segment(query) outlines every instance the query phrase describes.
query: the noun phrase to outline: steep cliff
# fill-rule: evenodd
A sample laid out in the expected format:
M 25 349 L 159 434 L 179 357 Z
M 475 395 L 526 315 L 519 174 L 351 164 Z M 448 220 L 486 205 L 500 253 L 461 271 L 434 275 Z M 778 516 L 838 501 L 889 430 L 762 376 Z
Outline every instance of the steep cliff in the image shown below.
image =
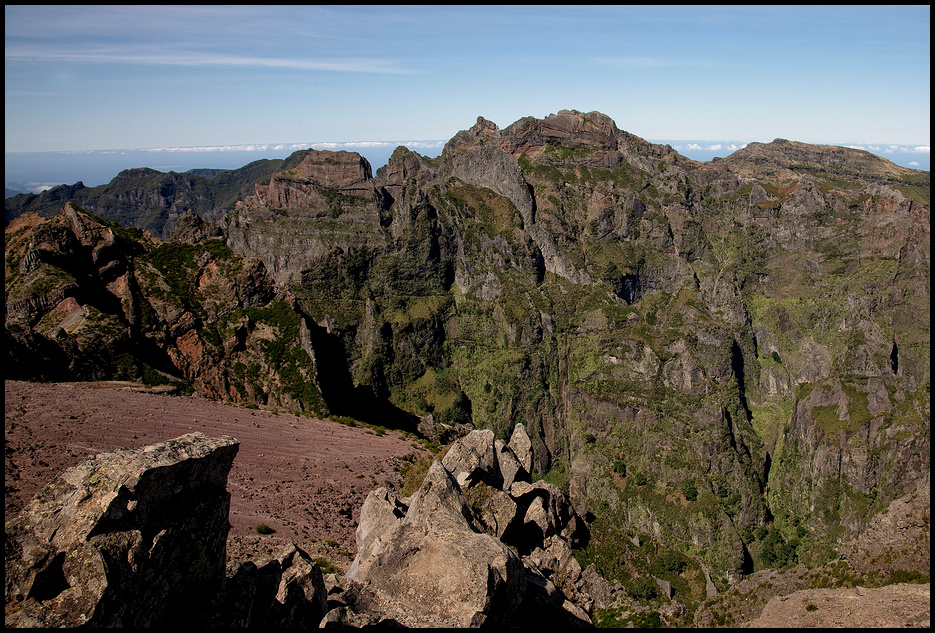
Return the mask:
M 173 241 L 163 243 L 138 229 L 126 229 L 96 217 L 68 202 L 59 215 L 46 221 L 33 214 L 16 219 L 6 230 L 5 305 L 6 377 L 39 380 L 144 380 L 150 383 L 174 383 L 184 389 L 194 389 L 207 396 L 244 404 L 276 406 L 295 411 L 328 412 L 318 384 L 313 338 L 318 327 L 295 308 L 290 292 L 277 292 L 261 261 L 238 256 L 224 246 L 194 214 L 183 215 L 182 233 L 202 240 L 197 243 Z
M 655 572 L 688 609 L 752 571 L 798 562 L 815 566 L 834 558 L 839 541 L 861 534 L 874 515 L 914 487 L 930 469 L 930 240 L 929 173 L 905 169 L 856 150 L 783 141 L 751 145 L 725 159 L 699 163 L 624 131 L 600 112 L 563 111 L 542 119 L 524 118 L 503 129 L 482 118 L 450 140 L 439 158 L 427 158 L 400 147 L 373 179 L 366 161 L 354 154 L 311 151 L 255 188 L 223 221 L 224 245 L 241 256 L 259 259 L 302 319 L 297 330 L 280 330 L 284 350 L 306 349 L 318 368 L 314 382 L 333 411 L 419 417 L 422 431 L 443 443 L 471 428 L 488 429 L 505 441 L 520 422 L 530 434 L 533 474 L 544 476 L 593 518 L 591 543 L 578 554 L 633 593 Z M 214 320 L 228 322 L 224 309 L 206 307 L 202 323 L 174 336 L 173 363 L 200 378 L 197 388 L 218 398 L 235 396 L 206 366 L 225 367 L 244 342 L 198 352 Z M 276 363 L 266 363 L 250 397 L 275 392 Z M 39 310 L 61 298 L 49 293 L 24 293 L 17 310 Z M 689 580 L 646 562 L 664 553 L 684 561 Z M 149 302 L 164 323 L 178 321 L 157 302 Z M 46 341 L 31 338 L 22 349 L 39 349 Z M 217 325 L 220 341 L 240 340 Z M 66 277 L 55 288 L 62 295 L 74 281 Z
M 824 560 L 839 537 L 857 534 L 871 517 L 929 469 L 928 314 L 929 237 L 928 174 L 896 167 L 859 151 L 776 140 L 710 163 L 698 163 L 620 130 L 604 114 L 563 111 L 542 120 L 525 118 L 502 130 L 484 118 L 449 141 L 439 159 L 427 159 L 400 147 L 369 187 L 346 193 L 342 209 L 300 191 L 329 185 L 326 171 L 312 167 L 298 187 L 287 173 L 240 207 L 232 249 L 263 258 L 283 280 L 301 278 L 295 293 L 304 310 L 343 344 L 354 383 L 443 429 L 468 422 L 505 438 L 519 421 L 530 430 L 538 473 L 551 473 L 579 504 L 601 509 L 609 532 L 644 534 L 705 558 L 720 582 L 778 562 L 775 543 L 757 540 L 755 527 L 774 527 L 791 559 Z M 278 239 L 287 231 L 304 233 L 289 256 L 248 245 Z M 335 224 L 294 219 L 329 216 Z

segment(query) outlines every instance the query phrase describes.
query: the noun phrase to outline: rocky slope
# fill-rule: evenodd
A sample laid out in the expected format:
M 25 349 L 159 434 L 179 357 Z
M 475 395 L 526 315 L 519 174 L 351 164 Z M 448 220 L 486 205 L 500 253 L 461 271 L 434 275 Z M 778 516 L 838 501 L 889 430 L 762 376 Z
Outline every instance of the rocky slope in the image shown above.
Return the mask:
M 317 383 L 316 364 L 310 340 L 317 326 L 294 309 L 290 292 L 278 293 L 262 262 L 235 255 L 220 242 L 196 215 L 183 215 L 178 231 L 199 242 L 163 242 L 137 229 L 125 229 L 90 214 L 73 203 L 67 203 L 61 213 L 48 221 L 32 214 L 18 218 L 6 230 L 5 293 L 5 329 L 7 378 L 49 380 L 145 379 L 155 383 L 174 383 L 216 399 L 245 404 L 273 406 L 298 412 L 328 412 Z
M 315 365 L 293 365 L 322 398 L 305 398 L 302 407 L 356 405 L 355 414 L 419 418 L 421 431 L 444 443 L 471 428 L 489 429 L 504 442 L 521 422 L 530 435 L 534 474 L 544 475 L 593 519 L 590 542 L 578 555 L 630 591 L 655 599 L 643 581 L 655 577 L 669 584 L 672 598 L 690 612 L 711 594 L 758 570 L 798 563 L 817 566 L 835 558 L 839 543 L 866 530 L 873 516 L 914 488 L 930 469 L 930 238 L 928 173 L 904 169 L 858 151 L 784 141 L 751 145 L 725 159 L 701 164 L 623 131 L 602 113 L 561 112 L 543 119 L 525 118 L 503 129 L 484 119 L 454 137 L 435 160 L 399 148 L 374 178 L 359 155 L 308 150 L 241 200 L 222 222 L 224 246 L 267 270 L 298 329 L 278 331 L 284 355 L 303 351 Z M 167 336 L 152 334 L 178 371 L 212 397 L 247 398 L 299 408 L 298 397 L 279 385 L 285 361 L 253 356 L 263 379 L 239 390 L 235 356 L 244 353 L 237 325 L 199 291 L 202 319 Z M 15 285 L 7 297 L 8 317 L 30 309 L 43 315 L 65 298 Z M 260 319 L 243 307 L 246 331 L 258 336 Z M 22 349 L 44 349 L 45 342 L 18 335 Z M 148 300 L 164 324 L 173 322 L 168 309 Z

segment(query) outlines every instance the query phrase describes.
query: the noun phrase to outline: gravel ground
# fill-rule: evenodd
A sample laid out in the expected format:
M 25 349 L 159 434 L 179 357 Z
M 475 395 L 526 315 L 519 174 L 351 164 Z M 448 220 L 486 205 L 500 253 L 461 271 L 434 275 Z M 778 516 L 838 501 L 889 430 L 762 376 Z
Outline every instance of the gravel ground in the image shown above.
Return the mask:
M 845 589 L 810 589 L 771 599 L 759 617 L 742 626 L 752 628 L 930 628 L 930 584 L 896 584 L 872 589 L 860 587 Z
M 404 481 L 398 470 L 409 456 L 420 458 L 428 454 L 417 442 L 393 430 L 381 435 L 362 427 L 351 427 L 327 420 L 229 406 L 202 398 L 133 391 L 128 383 L 63 383 L 51 384 L 5 381 L 5 511 L 7 518 L 19 512 L 38 490 L 62 470 L 77 464 L 91 454 L 122 448 L 137 448 L 197 431 L 213 436 L 228 435 L 240 441 L 240 447 L 227 483 L 231 494 L 229 560 L 270 552 L 290 540 L 316 558 L 325 557 L 340 571 L 345 571 L 356 553 L 355 532 L 361 506 L 368 492 L 379 485 L 399 489 Z M 272 535 L 259 536 L 255 529 L 261 522 L 276 530 Z

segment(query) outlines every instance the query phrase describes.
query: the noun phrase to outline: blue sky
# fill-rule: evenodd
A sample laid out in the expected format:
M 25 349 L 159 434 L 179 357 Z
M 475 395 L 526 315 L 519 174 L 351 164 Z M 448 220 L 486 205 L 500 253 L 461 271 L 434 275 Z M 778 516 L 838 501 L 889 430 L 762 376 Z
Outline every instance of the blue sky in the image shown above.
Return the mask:
M 5 152 L 340 142 L 446 139 L 471 126 L 479 114 L 503 127 L 525 116 L 543 117 L 563 109 L 605 112 L 623 129 L 647 139 L 725 139 L 768 142 L 778 137 L 813 143 L 902 145 L 928 148 L 930 141 L 930 7 L 624 6 L 390 6 L 70 7 L 54 6 L 5 6 Z

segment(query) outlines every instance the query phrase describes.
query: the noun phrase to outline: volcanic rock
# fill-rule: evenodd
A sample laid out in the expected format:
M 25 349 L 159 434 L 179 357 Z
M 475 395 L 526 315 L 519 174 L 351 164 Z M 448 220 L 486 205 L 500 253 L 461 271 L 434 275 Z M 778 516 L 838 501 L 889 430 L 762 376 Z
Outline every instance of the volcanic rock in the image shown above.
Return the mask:
M 223 583 L 230 496 L 226 489 L 227 476 L 238 449 L 238 442 L 230 437 L 214 438 L 195 433 L 138 450 L 123 450 L 99 454 L 60 475 L 34 498 L 21 514 L 6 525 L 5 575 L 7 626 L 50 626 L 139 627 L 163 625 L 183 619 L 203 623 L 206 604 L 210 604 Z

